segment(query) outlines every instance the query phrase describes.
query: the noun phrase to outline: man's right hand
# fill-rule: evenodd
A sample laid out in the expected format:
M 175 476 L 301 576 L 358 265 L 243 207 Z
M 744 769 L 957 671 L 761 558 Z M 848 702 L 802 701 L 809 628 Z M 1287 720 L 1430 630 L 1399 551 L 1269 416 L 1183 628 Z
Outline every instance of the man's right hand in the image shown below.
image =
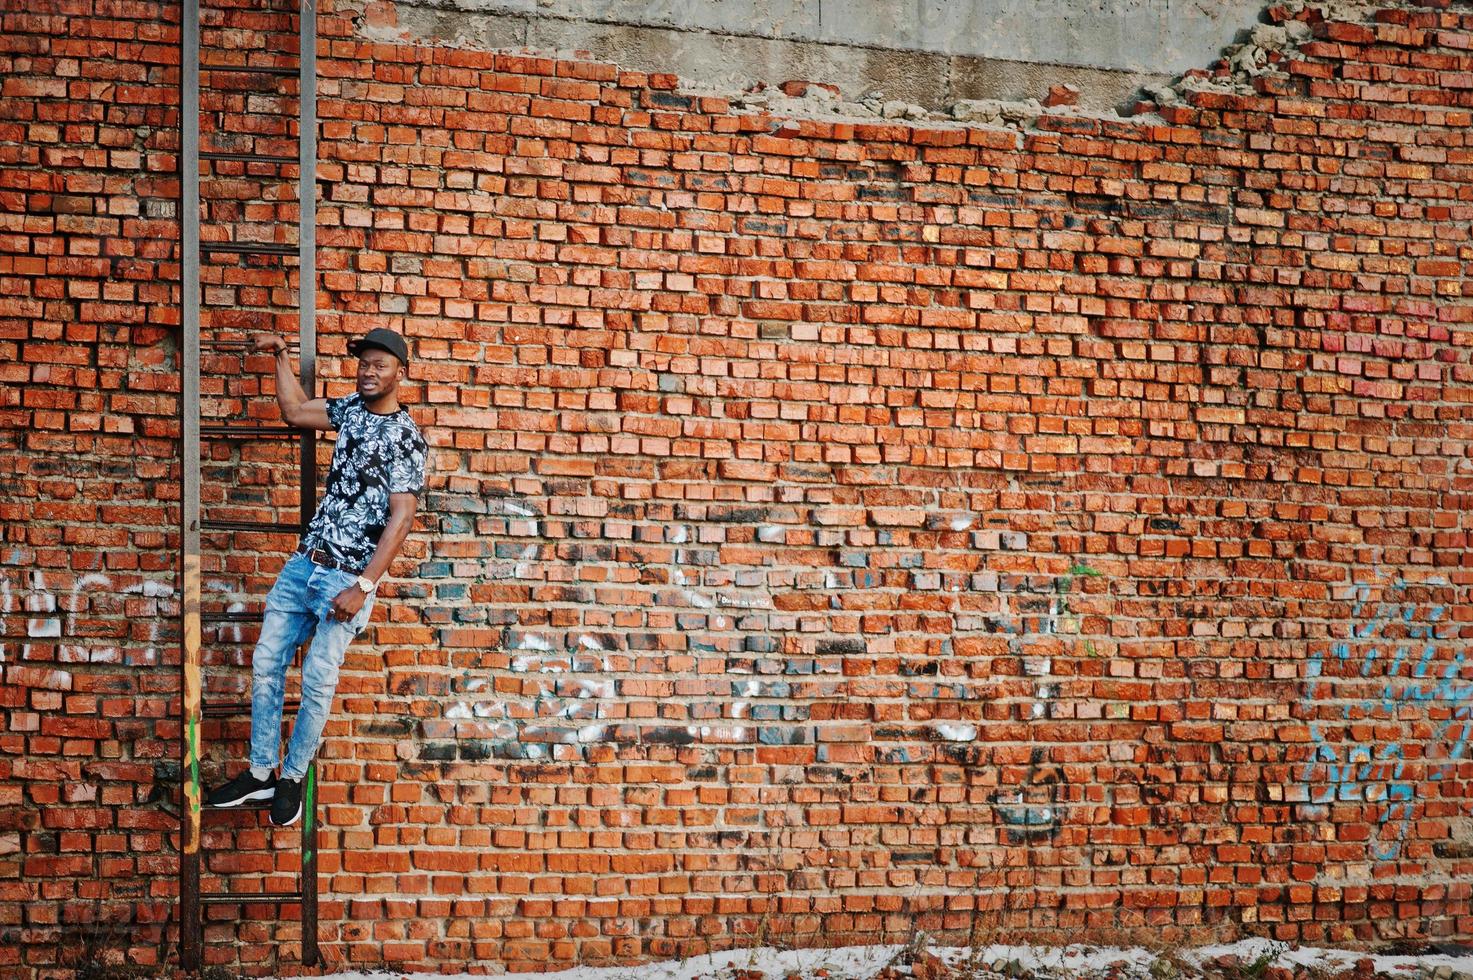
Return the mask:
M 253 341 L 253 350 L 258 353 L 269 353 L 276 355 L 288 348 L 287 342 L 280 336 L 262 333 L 254 336 Z
M 271 353 L 274 358 L 274 369 L 277 399 L 285 421 L 289 426 L 327 431 L 334 428 L 326 410 L 326 399 L 309 399 L 292 370 L 291 358 L 279 356 L 289 350 L 290 344 L 280 336 L 262 333 L 253 336 L 251 340 L 252 350 L 257 353 Z

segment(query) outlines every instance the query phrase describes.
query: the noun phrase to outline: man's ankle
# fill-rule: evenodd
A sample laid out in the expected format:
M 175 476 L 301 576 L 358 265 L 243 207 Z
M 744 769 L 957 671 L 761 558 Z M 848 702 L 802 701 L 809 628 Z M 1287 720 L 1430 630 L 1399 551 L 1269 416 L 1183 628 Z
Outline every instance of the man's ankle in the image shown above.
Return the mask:
M 272 767 L 260 767 L 253 765 L 250 768 L 251 776 L 260 781 L 266 781 L 271 775 L 272 771 Z

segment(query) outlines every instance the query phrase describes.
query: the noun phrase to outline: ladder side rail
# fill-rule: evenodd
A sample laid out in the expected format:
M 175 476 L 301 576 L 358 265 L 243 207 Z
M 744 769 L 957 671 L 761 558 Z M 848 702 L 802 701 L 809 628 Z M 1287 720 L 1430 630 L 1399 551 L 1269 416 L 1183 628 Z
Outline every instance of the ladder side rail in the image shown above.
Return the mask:
M 180 148 L 181 322 L 181 527 L 181 726 L 180 939 L 181 967 L 191 973 L 200 970 L 203 928 L 199 900 L 200 873 L 201 789 L 199 774 L 199 733 L 201 713 L 201 639 L 200 616 L 201 582 L 200 518 L 201 502 L 200 416 L 200 188 L 199 167 L 200 107 L 199 68 L 200 16 L 198 0 L 183 0 L 181 7 L 181 131 Z
M 317 137 L 316 0 L 299 0 L 299 94 L 298 149 L 299 153 L 298 244 L 299 371 L 302 387 L 310 399 L 316 395 L 316 251 Z M 321 961 L 318 945 L 317 815 L 317 764 L 314 758 L 304 780 L 301 868 L 302 964 L 313 967 Z M 310 428 L 303 431 L 300 448 L 300 518 L 304 532 L 316 507 L 316 431 Z

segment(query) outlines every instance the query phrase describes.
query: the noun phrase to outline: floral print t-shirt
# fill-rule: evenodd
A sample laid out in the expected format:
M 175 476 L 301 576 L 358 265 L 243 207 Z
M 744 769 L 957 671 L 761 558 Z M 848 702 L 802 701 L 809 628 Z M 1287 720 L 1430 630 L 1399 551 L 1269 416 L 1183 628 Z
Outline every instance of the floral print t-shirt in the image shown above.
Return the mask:
M 338 434 L 322 499 L 300 543 L 306 549 L 323 549 L 346 566 L 361 570 L 369 564 L 389 515 L 389 495 L 399 493 L 421 493 L 424 487 L 427 445 L 408 413 L 402 407 L 394 413 L 379 415 L 367 410 L 359 394 L 326 400 L 327 416 Z

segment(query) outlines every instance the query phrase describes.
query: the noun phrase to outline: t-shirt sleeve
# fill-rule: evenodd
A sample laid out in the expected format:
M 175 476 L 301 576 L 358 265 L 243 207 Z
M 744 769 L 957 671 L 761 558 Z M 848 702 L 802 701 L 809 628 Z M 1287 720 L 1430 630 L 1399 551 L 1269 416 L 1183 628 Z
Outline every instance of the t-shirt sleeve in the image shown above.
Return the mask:
M 423 438 L 412 429 L 401 429 L 389 473 L 389 493 L 421 493 L 424 487 L 427 456 L 427 447 Z
M 341 430 L 348 414 L 356 402 L 361 398 L 356 392 L 351 395 L 338 398 L 330 398 L 326 400 L 326 410 L 329 421 L 334 429 Z

